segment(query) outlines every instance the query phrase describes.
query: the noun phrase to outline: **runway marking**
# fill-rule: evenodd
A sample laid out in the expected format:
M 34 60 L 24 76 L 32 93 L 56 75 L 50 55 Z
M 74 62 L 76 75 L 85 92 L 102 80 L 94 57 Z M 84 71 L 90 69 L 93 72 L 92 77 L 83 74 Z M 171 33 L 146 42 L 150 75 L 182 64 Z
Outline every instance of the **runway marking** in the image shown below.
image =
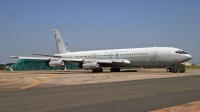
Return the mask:
M 151 111 L 149 112 L 200 112 L 200 101 L 194 101 L 196 102 L 191 102 L 189 103 L 176 106 L 165 108 L 157 110 Z
M 50 77 L 49 77 L 39 81 L 26 86 L 21 87 L 19 90 L 24 90 L 35 86 L 49 80 L 58 76 L 60 75 L 55 75 Z

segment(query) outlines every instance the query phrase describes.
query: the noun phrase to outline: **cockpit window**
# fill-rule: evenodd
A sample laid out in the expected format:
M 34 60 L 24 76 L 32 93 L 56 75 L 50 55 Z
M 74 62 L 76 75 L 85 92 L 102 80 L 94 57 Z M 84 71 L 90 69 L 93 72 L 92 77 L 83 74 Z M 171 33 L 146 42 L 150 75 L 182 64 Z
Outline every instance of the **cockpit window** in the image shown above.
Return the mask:
M 175 51 L 175 53 L 180 54 L 189 54 L 187 53 L 182 50 L 177 50 L 179 51 Z

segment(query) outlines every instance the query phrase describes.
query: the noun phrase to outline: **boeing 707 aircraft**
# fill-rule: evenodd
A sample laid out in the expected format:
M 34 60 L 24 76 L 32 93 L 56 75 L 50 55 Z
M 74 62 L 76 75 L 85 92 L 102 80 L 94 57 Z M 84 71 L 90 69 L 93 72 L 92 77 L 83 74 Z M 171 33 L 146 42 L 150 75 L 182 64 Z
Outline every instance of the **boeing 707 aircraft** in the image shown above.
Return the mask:
M 121 49 L 99 50 L 89 51 L 71 52 L 65 45 L 65 43 L 62 38 L 58 30 L 59 29 L 53 29 L 53 33 L 55 36 L 58 53 L 53 55 L 45 54 L 34 53 L 34 55 L 39 55 L 44 57 L 28 57 L 14 56 L 10 56 L 10 58 L 29 59 L 33 59 L 42 60 L 46 61 L 46 65 L 50 67 L 61 66 L 62 66 L 62 64 L 67 62 L 71 63 L 76 64 L 81 68 L 86 69 L 92 69 L 92 72 L 103 72 L 103 68 L 101 67 L 111 67 L 109 72 L 119 72 L 121 67 L 133 66 L 138 67 L 167 67 L 168 72 L 169 71 L 174 71 L 170 68 L 176 64 L 180 64 L 189 60 L 192 59 L 192 56 L 184 51 L 178 48 L 168 47 L 157 47 L 135 48 Z

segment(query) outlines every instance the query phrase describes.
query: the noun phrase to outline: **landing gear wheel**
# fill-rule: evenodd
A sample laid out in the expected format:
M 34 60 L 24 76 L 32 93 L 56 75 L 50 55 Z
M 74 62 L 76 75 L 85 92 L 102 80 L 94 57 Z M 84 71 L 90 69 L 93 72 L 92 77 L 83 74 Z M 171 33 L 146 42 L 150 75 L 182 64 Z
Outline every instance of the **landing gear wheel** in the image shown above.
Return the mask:
M 101 68 L 99 68 L 98 72 L 103 72 L 103 69 Z
M 92 69 L 93 74 L 94 73 L 97 72 L 97 69 Z
M 101 68 L 97 68 L 99 69 L 92 69 L 92 72 L 95 73 L 99 72 L 103 72 L 103 69 Z
M 113 68 L 110 68 L 110 72 L 114 72 Z
M 110 72 L 120 72 L 120 68 L 119 68 L 113 67 L 115 68 L 110 68 Z
M 116 68 L 116 72 L 120 72 L 120 68 Z

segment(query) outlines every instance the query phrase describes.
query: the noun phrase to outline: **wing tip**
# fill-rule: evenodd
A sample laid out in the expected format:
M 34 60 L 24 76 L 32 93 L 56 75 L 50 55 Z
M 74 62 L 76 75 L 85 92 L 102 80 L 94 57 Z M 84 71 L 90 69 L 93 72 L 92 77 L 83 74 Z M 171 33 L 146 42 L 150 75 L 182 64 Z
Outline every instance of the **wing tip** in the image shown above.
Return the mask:
M 19 58 L 19 56 L 9 56 L 9 58 Z

